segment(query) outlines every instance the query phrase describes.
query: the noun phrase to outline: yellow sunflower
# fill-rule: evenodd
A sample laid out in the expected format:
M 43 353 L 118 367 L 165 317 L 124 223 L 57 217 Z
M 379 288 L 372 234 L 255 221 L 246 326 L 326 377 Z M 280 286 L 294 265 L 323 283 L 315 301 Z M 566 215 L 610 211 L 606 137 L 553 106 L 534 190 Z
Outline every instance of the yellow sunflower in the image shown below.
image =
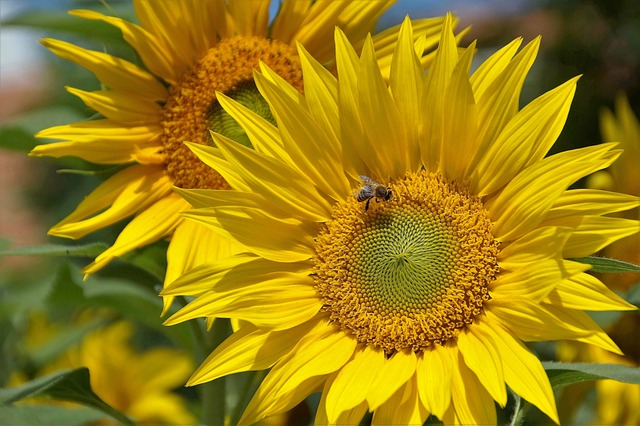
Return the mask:
M 197 208 L 184 214 L 244 247 L 244 252 L 198 267 L 168 285 L 163 294 L 195 296 L 194 300 L 167 320 L 168 325 L 199 317 L 225 317 L 248 321 L 207 358 L 187 383 L 192 386 L 240 371 L 270 369 L 239 422 L 247 425 L 289 409 L 313 392 L 322 391 L 315 424 L 357 424 L 366 411 L 373 412 L 373 424 L 422 424 L 431 413 L 449 424 L 496 424 L 495 401 L 503 407 L 507 400 L 506 385 L 558 422 L 554 397 L 541 362 L 522 342 L 567 339 L 590 343 L 618 353 L 618 348 L 583 310 L 635 309 L 586 272 L 589 266 L 568 259 L 585 256 L 638 229 L 638 222 L 603 215 L 639 205 L 637 197 L 594 190 L 567 190 L 573 182 L 611 164 L 620 153 L 610 143 L 544 157 L 563 127 L 576 86 L 577 77 L 518 109 L 519 94 L 540 42 L 537 38 L 516 54 L 522 40 L 517 39 L 490 57 L 469 77 L 475 43 L 459 56 L 448 15 L 428 75 L 423 74 L 412 24 L 406 19 L 395 47 L 388 85 L 379 69 L 371 38 L 367 38 L 360 58 L 342 31 L 336 30 L 337 79 L 299 45 L 304 78 L 304 96 L 265 65 L 254 79 L 276 118 L 277 128 L 233 100 L 219 94 L 219 102 L 244 128 L 255 150 L 214 133 L 215 147 L 190 144 L 191 149 L 225 178 L 233 190 L 177 190 Z
M 170 282 L 183 272 L 213 256 L 227 254 L 234 249 L 215 240 L 207 229 L 191 222 L 185 223 L 179 213 L 189 208 L 189 204 L 172 191 L 172 187 L 226 189 L 230 187 L 219 174 L 202 164 L 184 145 L 184 141 L 206 144 L 212 143 L 207 129 L 212 129 L 242 143 L 249 143 L 243 131 L 218 104 L 216 92 L 223 93 L 245 105 L 273 123 L 273 118 L 251 79 L 253 70 L 262 60 L 298 90 L 302 90 L 302 77 L 295 42 L 303 43 L 316 59 L 326 65 L 334 63 L 333 32 L 335 25 L 341 26 L 351 41 L 362 44 L 365 34 L 372 30 L 377 19 L 395 0 L 367 1 L 283 0 L 275 19 L 269 21 L 270 0 L 195 0 L 163 1 L 133 0 L 140 25 L 88 10 L 76 10 L 69 13 L 86 19 L 103 21 L 121 30 L 125 39 L 136 51 L 142 62 L 140 66 L 106 53 L 88 50 L 60 40 L 45 39 L 41 42 L 58 56 L 81 65 L 93 73 L 107 89 L 89 92 L 73 88 L 67 90 L 105 118 L 49 128 L 38 133 L 37 137 L 64 140 L 60 142 L 37 146 L 30 154 L 36 156 L 76 156 L 97 164 L 124 164 L 128 166 L 105 181 L 83 200 L 76 210 L 49 231 L 50 235 L 76 239 L 129 217 L 136 216 L 122 231 L 114 244 L 83 270 L 88 274 L 95 273 L 115 258 L 142 246 L 172 235 L 166 281 Z M 388 69 L 397 33 L 396 27 L 379 34 L 374 38 L 380 60 Z M 420 20 L 417 25 L 430 35 L 420 45 L 425 50 L 435 47 L 443 18 Z M 421 59 L 425 65 L 432 58 L 427 54 Z
M 91 389 L 103 400 L 114 408 L 132 418 L 140 425 L 182 424 L 183 425 L 194 424 L 196 419 L 186 406 L 184 399 L 172 391 L 183 385 L 194 365 L 190 357 L 175 349 L 158 347 L 142 352 L 135 350 L 130 343 L 133 332 L 133 324 L 124 321 L 120 321 L 101 329 L 91 332 L 78 344 L 68 349 L 56 360 L 47 364 L 38 372 L 37 376 L 42 376 L 62 370 L 86 367 L 90 370 Z M 37 315 L 32 318 L 25 340 L 29 350 L 34 352 L 60 331 L 58 323 L 53 323 L 43 315 Z M 16 385 L 27 380 L 23 373 L 14 374 L 12 385 Z M 83 316 L 91 315 L 95 320 L 95 312 L 84 312 Z M 166 368 L 167 359 L 171 359 L 171 368 Z M 112 424 L 107 421 L 101 421 L 100 424 Z M 76 404 L 62 403 L 70 406 Z

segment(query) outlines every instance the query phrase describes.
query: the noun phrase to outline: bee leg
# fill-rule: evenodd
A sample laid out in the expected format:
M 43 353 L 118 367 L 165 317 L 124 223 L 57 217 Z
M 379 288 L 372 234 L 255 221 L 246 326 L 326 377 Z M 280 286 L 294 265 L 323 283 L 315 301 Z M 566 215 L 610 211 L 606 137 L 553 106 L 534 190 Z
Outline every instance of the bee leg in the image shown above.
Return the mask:
M 369 208 L 369 203 L 370 205 L 371 198 L 368 198 L 365 205 L 365 212 L 367 212 Z

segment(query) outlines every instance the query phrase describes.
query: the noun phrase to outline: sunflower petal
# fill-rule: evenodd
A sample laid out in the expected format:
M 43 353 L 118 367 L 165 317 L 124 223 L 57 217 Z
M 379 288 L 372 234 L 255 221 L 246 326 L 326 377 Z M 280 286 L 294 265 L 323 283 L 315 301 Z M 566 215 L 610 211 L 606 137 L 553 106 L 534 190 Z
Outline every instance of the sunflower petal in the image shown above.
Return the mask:
M 573 229 L 570 227 L 564 227 L 548 226 L 535 229 L 524 235 L 501 249 L 498 258 L 501 269 L 512 271 L 539 261 L 561 257 L 563 248 Z
M 547 222 L 562 218 L 573 216 L 596 215 L 601 215 L 633 209 L 640 206 L 640 200 L 637 196 L 613 192 L 590 189 L 572 189 L 564 192 L 554 203 L 546 217 Z
M 67 87 L 68 91 L 78 97 L 90 108 L 97 111 L 108 119 L 122 123 L 137 123 L 153 125 L 159 125 L 162 107 L 156 103 L 144 98 L 140 98 L 129 93 L 115 90 L 104 90 L 88 92 L 73 88 Z
M 512 296 L 525 296 L 530 300 L 539 302 L 551 292 L 560 281 L 567 279 L 589 269 L 590 265 L 558 259 L 545 259 L 519 268 L 509 273 L 503 273 L 492 283 L 490 289 L 492 297 L 501 298 L 508 298 Z
M 498 352 L 501 358 L 506 382 L 513 391 L 537 407 L 559 425 L 556 406 L 552 389 L 546 374 L 538 358 L 529 351 L 524 344 L 513 336 L 497 323 L 483 319 L 487 325 L 484 329 L 498 348 Z
M 314 253 L 313 237 L 318 232 L 314 226 L 293 219 L 281 220 L 267 214 L 260 209 L 246 208 L 242 206 L 225 206 L 208 209 L 194 209 L 184 213 L 184 216 L 198 221 L 208 226 L 224 238 L 229 238 L 244 246 L 250 251 L 270 260 L 285 262 L 296 262 L 306 260 L 312 257 Z
M 492 144 L 488 146 L 487 150 L 480 161 L 471 174 L 471 180 L 474 184 L 474 193 L 482 196 L 493 193 L 508 183 L 515 175 L 528 166 L 542 159 L 560 134 L 566 120 L 576 87 L 577 77 L 539 97 L 527 105 L 508 122 Z
M 349 186 L 342 168 L 342 157 L 339 146 L 332 133 L 325 133 L 309 113 L 284 93 L 256 73 L 256 84 L 265 98 L 271 106 L 278 123 L 278 127 L 285 149 L 293 161 L 304 173 L 296 172 L 301 176 L 306 175 L 308 181 L 307 185 L 314 186 L 335 200 L 342 200 L 349 191 Z
M 76 156 L 97 164 L 120 164 L 134 161 L 141 150 L 158 150 L 162 147 L 157 140 L 161 130 L 159 125 L 125 125 L 109 120 L 94 120 L 44 129 L 35 135 L 39 138 L 61 139 L 65 142 L 60 142 L 38 145 L 28 154 L 32 156 L 49 156 L 57 158 L 65 156 Z
M 325 383 L 318 408 L 315 415 L 314 424 L 319 425 L 337 424 L 338 425 L 354 425 L 359 424 L 367 411 L 368 406 L 365 399 L 359 405 L 341 413 L 338 416 L 334 422 L 330 423 L 328 419 L 328 413 L 326 405 L 327 396 L 332 387 L 333 383 L 339 372 L 330 374 Z
M 507 397 L 503 370 L 499 350 L 492 338 L 491 334 L 486 331 L 482 323 L 478 324 L 475 323 L 468 326 L 458 337 L 458 348 L 464 359 L 465 364 L 475 373 L 479 380 L 495 401 L 503 407 L 506 405 Z
M 269 19 L 269 0 L 245 0 L 241 1 L 229 2 L 229 11 L 233 19 L 235 31 L 239 34 L 246 36 L 266 36 Z
M 457 419 L 457 424 L 472 425 L 484 425 L 497 424 L 495 405 L 491 396 L 480 382 L 472 371 L 467 367 L 462 358 L 462 354 L 458 353 L 457 362 L 452 375 L 452 404 L 448 413 L 450 417 L 450 411 L 455 410 L 455 415 Z M 450 424 L 446 414 L 443 420 L 446 424 Z
M 389 87 L 399 113 L 398 117 L 407 137 L 406 145 L 397 148 L 404 154 L 405 170 L 418 170 L 420 166 L 419 143 L 423 140 L 425 131 L 424 116 L 419 107 L 423 102 L 425 78 L 424 72 L 413 47 L 414 37 L 411 22 L 407 16 L 401 27 L 391 67 Z
M 453 356 L 458 353 L 450 348 L 441 346 L 436 344 L 430 349 L 422 352 L 422 356 L 418 356 L 417 369 L 417 378 L 420 397 L 426 409 L 439 418 L 443 419 L 445 413 L 448 409 L 451 402 L 452 371 L 454 366 Z
M 556 199 L 574 182 L 584 176 L 606 167 L 615 161 L 620 152 L 612 150 L 614 144 L 609 143 L 560 153 L 544 159 L 532 165 L 513 178 L 500 193 L 489 205 L 490 215 L 495 218 L 494 229 L 494 234 L 499 241 L 508 241 L 516 238 L 533 229 L 540 224 Z
M 88 275 L 96 272 L 105 266 L 115 258 L 156 241 L 170 235 L 183 220 L 179 213 L 188 208 L 188 204 L 174 193 L 162 198 L 152 205 L 140 212 L 120 233 L 113 246 L 102 253 L 89 265 L 84 268 L 83 272 Z
M 192 375 L 186 386 L 192 386 L 210 381 L 226 375 L 240 372 L 266 369 L 271 367 L 280 359 L 288 355 L 291 351 L 302 338 L 317 326 L 318 321 L 309 321 L 287 330 L 275 331 L 268 331 L 249 324 L 242 327 L 228 338 L 215 349 Z
M 321 389 L 327 375 L 341 368 L 353 355 L 356 348 L 356 339 L 347 336 L 335 327 L 325 323 L 325 327 L 313 331 L 308 334 L 306 342 L 297 346 L 289 355 L 281 359 L 271 370 L 265 378 L 247 407 L 239 423 L 241 425 L 252 424 L 268 416 L 286 411 L 302 401 L 306 396 L 315 391 Z
M 163 101 L 167 99 L 168 93 L 164 85 L 151 74 L 130 62 L 106 53 L 88 50 L 63 41 L 46 38 L 40 42 L 59 57 L 78 64 L 90 71 L 105 85 L 116 90 L 131 92 L 141 97 L 156 101 Z
M 336 424 L 338 420 L 345 412 L 357 407 L 366 401 L 367 396 L 376 376 L 379 374 L 385 362 L 385 358 L 384 354 L 381 350 L 372 348 L 370 346 L 364 345 L 361 349 L 357 350 L 353 359 L 346 364 L 337 374 L 326 396 L 326 411 L 328 424 Z
M 289 166 L 281 160 L 269 157 L 254 150 L 243 146 L 221 135 L 213 134 L 214 141 L 224 154 L 229 163 L 242 175 L 247 185 L 255 192 L 266 198 L 285 205 L 288 211 L 295 212 L 297 216 L 303 219 L 322 222 L 327 220 L 330 216 L 331 208 L 329 204 L 317 191 L 313 181 Z M 197 147 L 190 145 L 192 149 Z
M 149 166 L 131 166 L 115 174 L 100 185 L 81 202 L 73 213 L 50 229 L 49 234 L 62 237 L 76 239 L 142 211 L 170 194 L 171 189 L 169 180 L 161 167 Z
M 72 15 L 93 20 L 100 20 L 109 24 L 121 30 L 124 38 L 131 47 L 133 47 L 142 60 L 146 67 L 154 74 L 171 84 L 175 84 L 183 70 L 180 64 L 175 63 L 175 56 L 170 53 L 154 35 L 141 27 L 123 19 L 107 16 L 97 12 L 89 10 L 74 10 L 69 12 Z
M 600 280 L 593 276 L 585 273 L 580 273 L 566 280 L 559 282 L 555 289 L 546 297 L 545 302 L 553 305 L 565 307 L 571 309 L 594 311 L 619 310 L 636 310 L 637 307 L 627 302 L 604 285 Z
M 412 350 L 403 350 L 395 353 L 390 359 L 386 360 L 384 364 L 376 376 L 370 388 L 366 398 L 368 402 L 370 410 L 375 410 L 393 395 L 399 389 L 408 382 L 415 373 L 416 369 L 417 358 Z
M 399 389 L 392 395 L 373 413 L 373 417 L 371 423 L 372 426 L 399 425 L 422 425 L 430 415 L 419 399 L 417 386 L 415 376 L 412 376 L 406 384 Z

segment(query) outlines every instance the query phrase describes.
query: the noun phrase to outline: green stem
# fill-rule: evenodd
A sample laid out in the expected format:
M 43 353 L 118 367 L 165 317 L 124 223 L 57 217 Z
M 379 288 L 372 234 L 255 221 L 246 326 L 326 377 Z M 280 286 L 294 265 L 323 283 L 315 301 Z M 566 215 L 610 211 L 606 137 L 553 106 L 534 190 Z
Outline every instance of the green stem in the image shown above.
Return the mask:
M 239 394 L 241 398 L 231 414 L 230 423 L 232 425 L 237 425 L 247 405 L 255 390 L 262 381 L 268 372 L 263 370 L 261 371 L 253 371 L 249 373 L 251 377 L 247 377 L 243 387 Z
M 225 378 L 221 377 L 213 381 L 200 385 L 201 395 L 203 406 L 202 417 L 204 425 L 211 426 L 221 426 L 225 425 L 225 407 L 226 393 Z M 208 352 L 215 350 L 231 333 L 230 323 L 228 319 L 218 318 L 214 322 L 211 331 L 206 334 L 209 349 Z
M 515 405 L 513 414 L 509 424 L 509 426 L 522 426 L 524 422 L 525 417 L 530 405 L 528 402 L 522 400 L 520 396 L 514 393 L 515 401 Z

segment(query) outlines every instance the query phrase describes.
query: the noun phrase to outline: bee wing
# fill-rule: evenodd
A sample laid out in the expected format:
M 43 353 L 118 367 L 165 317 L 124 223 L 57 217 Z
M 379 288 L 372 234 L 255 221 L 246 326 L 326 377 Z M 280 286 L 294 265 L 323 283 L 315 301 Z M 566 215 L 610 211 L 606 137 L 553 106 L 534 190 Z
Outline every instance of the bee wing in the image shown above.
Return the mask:
M 366 185 L 370 185 L 372 186 L 376 184 L 376 182 L 372 179 L 369 177 L 365 175 L 361 175 L 359 176 L 362 182 Z

